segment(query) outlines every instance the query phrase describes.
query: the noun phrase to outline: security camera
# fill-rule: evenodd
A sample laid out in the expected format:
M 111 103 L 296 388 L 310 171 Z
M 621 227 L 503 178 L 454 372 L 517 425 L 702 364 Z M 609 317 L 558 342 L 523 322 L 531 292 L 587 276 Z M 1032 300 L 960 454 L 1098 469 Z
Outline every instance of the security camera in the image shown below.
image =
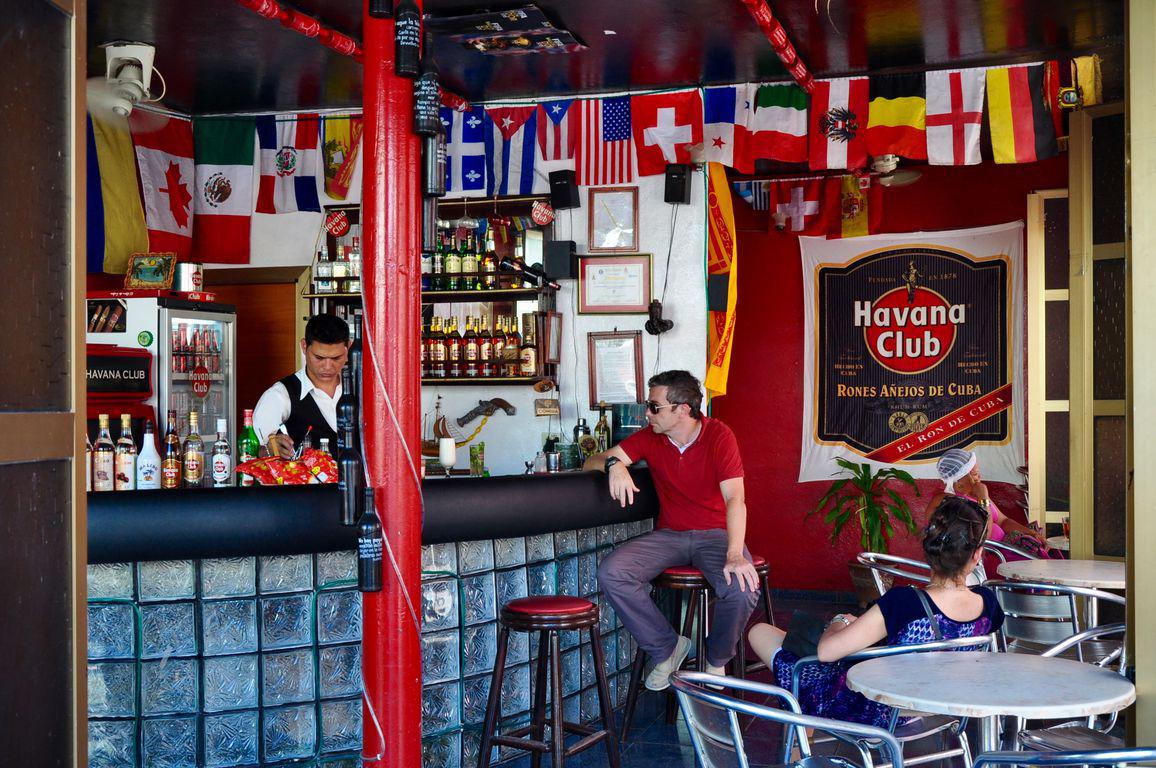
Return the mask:
M 103 44 L 106 55 L 106 76 L 109 86 L 109 95 L 112 111 L 123 117 L 128 117 L 137 101 L 150 98 L 149 88 L 152 76 L 155 48 L 149 44 L 121 41 Z

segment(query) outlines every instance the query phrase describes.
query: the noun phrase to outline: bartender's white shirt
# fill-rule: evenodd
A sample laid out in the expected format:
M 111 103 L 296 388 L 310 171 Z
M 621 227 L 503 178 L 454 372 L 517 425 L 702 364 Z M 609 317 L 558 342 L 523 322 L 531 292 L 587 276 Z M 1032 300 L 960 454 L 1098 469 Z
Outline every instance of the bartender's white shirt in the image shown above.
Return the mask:
M 291 413 L 292 405 L 289 394 L 284 384 L 278 381 L 263 393 L 254 409 L 253 422 L 255 430 L 262 444 L 266 443 L 270 434 L 276 433 Z M 342 394 L 342 388 L 339 382 L 332 397 L 311 382 L 304 367 L 294 373 L 301 383 L 301 399 L 312 395 L 321 413 L 330 427 L 337 432 L 336 405 Z

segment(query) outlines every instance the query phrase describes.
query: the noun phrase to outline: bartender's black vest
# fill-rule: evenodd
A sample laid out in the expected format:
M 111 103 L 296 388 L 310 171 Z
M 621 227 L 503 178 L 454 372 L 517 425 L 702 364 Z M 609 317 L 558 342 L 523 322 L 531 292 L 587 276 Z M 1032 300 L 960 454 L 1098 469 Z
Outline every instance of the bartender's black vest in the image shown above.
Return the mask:
M 282 379 L 280 383 L 286 387 L 291 403 L 291 412 L 284 422 L 284 426 L 295 445 L 299 444 L 311 425 L 310 439 L 314 448 L 320 448 L 320 440 L 328 437 L 331 451 L 335 451 L 337 446 L 337 433 L 329 425 L 312 395 L 301 398 L 301 382 L 295 373 Z

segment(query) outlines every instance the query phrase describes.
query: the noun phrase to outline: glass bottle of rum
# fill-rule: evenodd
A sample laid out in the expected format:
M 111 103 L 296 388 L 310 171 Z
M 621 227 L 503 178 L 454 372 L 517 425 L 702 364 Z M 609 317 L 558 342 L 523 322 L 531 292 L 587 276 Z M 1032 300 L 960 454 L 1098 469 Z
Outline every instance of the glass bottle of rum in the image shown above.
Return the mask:
M 473 244 L 473 237 L 467 236 L 464 241 L 462 251 L 462 284 L 461 286 L 463 290 L 475 290 L 480 287 L 478 283 L 479 261 L 478 254 L 476 248 Z
M 444 266 L 445 278 L 444 282 L 445 290 L 462 290 L 462 259 L 461 252 L 454 246 L 452 234 L 447 240 L 447 249 L 444 256 Z
M 231 451 L 227 436 L 227 419 L 217 419 L 216 425 L 217 431 L 217 438 L 213 445 L 211 462 L 212 484 L 214 488 L 232 487 L 233 473 Z
M 121 414 L 121 433 L 116 445 L 114 490 L 136 490 L 136 482 L 137 448 L 132 436 L 131 419 L 130 414 Z
M 484 315 L 479 318 L 481 327 L 478 336 L 478 350 L 479 372 L 482 377 L 490 378 L 494 376 L 493 358 L 493 338 L 489 329 L 489 320 Z
M 188 488 L 198 488 L 203 485 L 205 472 L 204 451 L 204 443 L 199 433 L 199 417 L 197 411 L 191 411 L 189 415 L 189 430 L 184 443 L 183 454 L 183 470 L 184 486 Z
M 164 444 L 164 449 L 161 467 L 161 488 L 166 489 L 172 489 L 179 488 L 181 484 L 182 468 L 182 451 L 181 442 L 177 429 L 177 419 L 175 410 L 168 410 L 168 422 Z
M 110 435 L 108 414 L 98 414 L 99 430 L 98 437 L 93 447 L 93 490 L 98 492 L 113 491 L 115 487 L 114 477 L 115 469 L 115 447 Z
M 476 378 L 479 374 L 479 340 L 472 317 L 466 316 L 466 331 L 463 338 L 464 375 L 469 378 Z
M 447 378 L 463 378 L 463 349 L 462 338 L 458 330 L 456 318 L 449 318 L 450 330 L 446 336 L 447 358 Z
M 446 368 L 447 354 L 446 339 L 442 329 L 442 323 L 443 319 L 439 316 L 434 316 L 431 321 L 428 353 L 429 357 L 429 373 L 431 378 L 445 378 L 447 374 Z

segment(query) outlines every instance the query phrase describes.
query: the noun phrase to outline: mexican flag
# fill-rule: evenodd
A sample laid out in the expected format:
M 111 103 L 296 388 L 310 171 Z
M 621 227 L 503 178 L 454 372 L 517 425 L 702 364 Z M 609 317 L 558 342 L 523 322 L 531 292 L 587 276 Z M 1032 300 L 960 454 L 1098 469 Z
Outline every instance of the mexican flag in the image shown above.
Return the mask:
M 207 118 L 194 121 L 195 184 L 194 189 L 195 231 L 192 260 L 204 263 L 248 263 L 250 258 L 250 222 L 254 207 L 253 163 L 255 122 L 253 118 Z

